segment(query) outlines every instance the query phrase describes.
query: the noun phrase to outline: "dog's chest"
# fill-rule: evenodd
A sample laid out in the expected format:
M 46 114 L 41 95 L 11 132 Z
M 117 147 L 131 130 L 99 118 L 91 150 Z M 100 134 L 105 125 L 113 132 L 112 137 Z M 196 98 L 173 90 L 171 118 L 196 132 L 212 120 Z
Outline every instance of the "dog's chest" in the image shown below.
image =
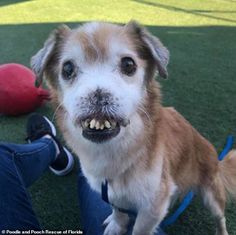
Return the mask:
M 133 213 L 137 213 L 140 207 L 140 202 L 139 202 L 142 196 L 141 193 L 137 194 L 137 186 L 134 182 L 130 182 L 126 185 L 123 184 L 123 182 L 119 182 L 118 180 L 114 182 L 108 182 L 107 193 L 108 199 L 110 204 L 114 207 L 122 211 L 132 211 Z M 104 191 L 102 193 L 104 196 Z
M 119 180 L 108 181 L 106 187 L 102 189 L 102 183 L 104 186 L 105 180 L 100 180 L 93 178 L 95 177 L 88 176 L 87 179 L 90 186 L 100 194 L 101 198 L 106 197 L 111 205 L 119 209 L 128 210 L 132 211 L 137 212 L 139 208 L 139 202 L 142 196 L 139 192 L 137 195 L 137 185 L 131 183 L 130 181 L 129 184 L 124 185 L 124 183 Z
M 145 146 L 140 146 L 134 151 L 128 151 L 126 142 L 122 141 L 116 141 L 115 143 L 105 144 L 103 146 L 97 145 L 92 146 L 81 139 L 75 140 L 79 137 L 75 135 L 73 139 L 71 138 L 70 144 L 79 157 L 83 173 L 87 179 L 90 186 L 95 190 L 101 194 L 101 188 L 102 184 L 105 180 L 109 180 L 108 189 L 108 196 L 111 203 L 120 208 L 140 210 L 138 208 L 149 206 L 156 199 L 160 187 L 162 171 L 162 157 L 161 153 L 157 153 L 157 159 L 150 168 L 147 169 L 143 156 L 146 156 L 147 150 Z
M 132 175 L 127 178 L 120 177 L 114 179 L 110 181 L 108 180 L 107 190 L 107 194 L 110 204 L 111 204 L 120 209 L 130 210 L 134 212 L 138 212 L 142 208 L 149 207 L 158 196 L 159 185 L 161 180 L 159 175 L 155 171 L 147 174 L 142 174 Z M 102 198 L 102 184 L 105 179 L 98 179 L 90 175 L 86 176 L 91 187 L 100 193 Z

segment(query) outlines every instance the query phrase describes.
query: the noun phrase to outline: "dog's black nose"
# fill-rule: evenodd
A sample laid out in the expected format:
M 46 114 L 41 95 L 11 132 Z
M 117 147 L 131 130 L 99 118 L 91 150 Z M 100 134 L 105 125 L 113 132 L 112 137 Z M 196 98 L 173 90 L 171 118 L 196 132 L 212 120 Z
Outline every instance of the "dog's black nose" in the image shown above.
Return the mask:
M 90 99 L 91 97 L 91 102 L 93 105 L 100 106 L 106 106 L 110 104 L 111 98 L 112 97 L 111 93 L 108 92 L 99 88 L 96 91 L 91 94 Z

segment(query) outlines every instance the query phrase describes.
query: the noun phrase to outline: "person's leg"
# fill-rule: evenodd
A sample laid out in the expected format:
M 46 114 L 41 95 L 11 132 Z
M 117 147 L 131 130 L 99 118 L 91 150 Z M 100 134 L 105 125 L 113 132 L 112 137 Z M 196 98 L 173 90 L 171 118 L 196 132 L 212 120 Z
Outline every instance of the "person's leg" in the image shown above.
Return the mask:
M 103 223 L 104 221 L 112 212 L 111 206 L 102 200 L 101 196 L 96 192 L 92 190 L 88 184 L 86 179 L 83 175 L 81 171 L 79 171 L 78 178 L 78 194 L 80 209 L 81 220 L 83 227 L 84 235 L 89 235 L 94 234 L 99 235 L 103 235 L 104 230 Z M 134 219 L 131 219 L 131 223 L 129 227 L 128 233 L 125 235 L 131 235 L 134 221 Z M 161 229 L 157 229 L 159 230 L 154 234 L 157 235 L 165 235 L 165 234 Z
M 31 144 L 22 145 L 8 144 L 4 143 L 0 144 L 0 230 L 7 229 L 11 229 L 13 230 L 18 229 L 22 230 L 25 229 L 40 229 L 38 221 L 32 207 L 30 198 L 26 188 L 38 178 L 39 178 L 52 162 L 55 157 L 55 147 L 52 140 L 44 138 L 37 141 Z
M 24 144 L 2 143 L 0 145 L 1 150 L 2 148 L 1 154 L 5 153 L 8 157 L 10 155 L 12 160 L 19 175 L 21 177 L 25 187 L 27 188 L 41 176 L 45 170 L 47 170 L 49 166 L 55 161 L 56 155 L 56 150 L 55 145 L 52 139 L 48 138 L 42 138 L 29 144 Z M 0 156 L 1 159 L 5 157 Z
M 40 229 L 40 227 L 32 207 L 30 198 L 26 188 L 31 185 L 34 181 L 38 179 L 49 166 L 52 172 L 57 175 L 64 175 L 68 173 L 72 170 L 74 161 L 72 156 L 60 143 L 55 137 L 55 129 L 52 123 L 44 117 L 40 115 L 34 114 L 29 119 L 27 125 L 27 133 L 30 144 L 16 144 L 0 143 L 0 231 L 4 229 L 17 229 L 21 230 L 30 229 Z
M 78 177 L 78 195 L 80 210 L 81 220 L 83 227 L 84 235 L 96 234 L 97 235 L 102 235 L 104 230 L 102 226 L 103 222 L 105 219 L 112 211 L 109 205 L 102 201 L 102 200 L 99 194 L 92 190 L 88 184 L 86 179 L 81 172 L 79 172 Z

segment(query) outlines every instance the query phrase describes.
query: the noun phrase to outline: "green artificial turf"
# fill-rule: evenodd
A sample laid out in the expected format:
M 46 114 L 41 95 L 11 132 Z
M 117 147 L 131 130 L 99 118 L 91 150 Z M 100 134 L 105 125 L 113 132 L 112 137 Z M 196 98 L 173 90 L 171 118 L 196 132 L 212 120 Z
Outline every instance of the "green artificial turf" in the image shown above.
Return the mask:
M 165 81 L 158 79 L 162 85 L 163 103 L 167 106 L 173 106 L 187 118 L 192 124 L 196 128 L 213 143 L 219 152 L 223 147 L 227 134 L 236 134 L 236 21 L 236 0 L 157 0 L 135 0 L 131 1 L 89 0 L 60 0 L 56 1 L 46 0 L 27 0 L 23 1 L 11 0 L 0 0 L 0 64 L 15 62 L 29 66 L 30 57 L 40 48 L 50 32 L 61 23 L 66 23 L 72 27 L 86 21 L 95 20 L 100 20 L 121 23 L 125 23 L 131 19 L 136 19 L 146 26 L 153 34 L 157 35 L 170 50 L 169 80 Z M 30 188 L 33 204 L 40 221 L 44 228 L 51 229 L 81 229 L 76 190 L 76 169 L 72 174 L 66 177 L 57 177 L 48 172 Z M 174 225 L 167 229 L 168 234 L 184 235 L 188 234 L 199 235 L 214 234 L 214 224 L 211 215 L 202 205 L 199 199 L 195 199 L 187 210 Z M 24 143 L 26 115 L 19 117 L 0 117 L 0 140 L 20 143 Z M 235 203 L 229 203 L 226 212 L 229 234 L 236 234 L 236 207 Z M 36 110 L 52 118 L 53 112 L 48 104 Z

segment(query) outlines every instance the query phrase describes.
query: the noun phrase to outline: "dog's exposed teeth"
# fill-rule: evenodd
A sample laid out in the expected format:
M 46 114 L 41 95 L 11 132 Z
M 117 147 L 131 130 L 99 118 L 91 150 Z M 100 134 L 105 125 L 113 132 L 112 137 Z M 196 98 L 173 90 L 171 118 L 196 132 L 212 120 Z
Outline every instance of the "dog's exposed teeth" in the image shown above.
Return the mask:
M 93 118 L 90 122 L 90 127 L 89 125 L 90 129 L 94 129 L 94 128 L 96 124 L 96 120 L 94 119 Z
M 85 120 L 84 125 L 84 126 L 86 129 L 89 125 L 89 120 Z
M 109 129 L 111 126 L 110 122 L 106 120 L 104 123 L 104 126 Z
M 86 120 L 81 122 L 81 124 L 83 129 L 88 129 L 101 130 L 108 129 L 112 130 L 116 128 L 116 127 L 121 125 L 125 127 L 131 122 L 127 119 L 123 119 L 125 120 L 120 121 L 120 123 L 114 120 L 96 120 L 94 117 L 91 121 L 91 119 L 86 119 Z
M 89 128 L 90 129 L 100 130 L 109 129 L 115 129 L 117 125 L 117 122 L 113 120 L 109 121 L 108 120 L 102 121 L 94 119 L 91 120 L 87 119 L 84 121 L 82 121 L 82 127 L 85 129 Z
M 98 120 L 95 125 L 96 130 L 100 129 L 100 124 Z
M 80 121 L 80 124 L 82 128 L 82 136 L 89 140 L 96 143 L 101 143 L 107 141 L 112 138 L 118 135 L 120 131 L 121 127 L 120 125 L 121 121 L 117 119 L 117 120 L 109 118 L 110 117 L 104 118 L 93 117 L 89 117 Z
M 114 121 L 109 122 L 111 123 L 111 127 L 112 129 L 115 128 L 117 123 Z

